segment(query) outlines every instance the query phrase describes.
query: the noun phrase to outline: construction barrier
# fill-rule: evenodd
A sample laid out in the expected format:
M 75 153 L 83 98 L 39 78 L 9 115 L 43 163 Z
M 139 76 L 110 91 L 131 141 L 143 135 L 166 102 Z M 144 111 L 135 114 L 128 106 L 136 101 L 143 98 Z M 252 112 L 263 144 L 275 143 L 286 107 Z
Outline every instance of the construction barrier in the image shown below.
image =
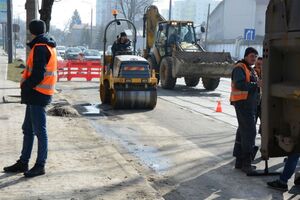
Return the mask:
M 58 67 L 58 81 L 63 78 L 65 78 L 69 81 L 71 81 L 73 77 L 74 78 L 84 78 L 88 81 L 90 81 L 94 78 L 100 78 L 102 65 L 101 67 L 100 61 L 96 61 L 76 60 L 67 60 L 69 61 L 65 61 L 62 65 Z

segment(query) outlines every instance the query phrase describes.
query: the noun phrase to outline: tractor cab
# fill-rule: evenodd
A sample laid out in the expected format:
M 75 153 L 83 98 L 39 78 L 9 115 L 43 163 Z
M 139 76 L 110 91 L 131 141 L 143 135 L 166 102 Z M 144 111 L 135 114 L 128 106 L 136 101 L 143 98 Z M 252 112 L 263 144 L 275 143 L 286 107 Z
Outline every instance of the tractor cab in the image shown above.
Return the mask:
M 194 27 L 192 21 L 161 21 L 163 22 L 159 22 L 158 29 L 156 37 L 155 45 L 159 52 L 160 56 L 165 56 L 165 55 L 169 56 L 172 55 L 172 51 L 174 47 L 183 51 L 189 51 L 196 52 L 203 51 L 203 50 L 197 43 L 197 41 Z

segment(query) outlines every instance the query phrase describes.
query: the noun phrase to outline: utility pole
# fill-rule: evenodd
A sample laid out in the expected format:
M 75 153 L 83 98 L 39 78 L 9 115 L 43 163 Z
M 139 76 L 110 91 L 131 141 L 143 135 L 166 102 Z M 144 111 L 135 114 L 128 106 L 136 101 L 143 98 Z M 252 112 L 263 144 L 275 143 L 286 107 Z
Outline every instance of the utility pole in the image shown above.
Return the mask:
M 90 39 L 90 48 L 92 48 L 93 40 L 93 8 L 91 8 L 91 25 L 90 30 L 91 28 Z
M 12 2 L 11 0 L 7 0 L 7 42 L 8 52 L 7 50 L 8 56 L 8 63 L 12 63 L 13 61 L 13 41 L 12 30 L 13 32 L 12 25 Z
M 171 20 L 172 14 L 172 0 L 170 0 L 169 3 L 169 20 Z
M 26 12 L 26 26 L 27 28 L 26 41 L 29 42 L 32 40 L 32 37 L 30 32 L 28 28 L 29 26 L 30 21 L 34 19 L 37 19 L 37 15 L 38 7 L 37 0 L 26 0 L 25 6 Z M 26 47 L 26 57 L 27 59 L 30 50 L 29 47 Z
M 207 20 L 206 24 L 205 39 L 205 49 L 207 46 L 207 40 L 208 30 L 209 24 L 210 10 L 210 5 L 209 3 L 208 8 Z

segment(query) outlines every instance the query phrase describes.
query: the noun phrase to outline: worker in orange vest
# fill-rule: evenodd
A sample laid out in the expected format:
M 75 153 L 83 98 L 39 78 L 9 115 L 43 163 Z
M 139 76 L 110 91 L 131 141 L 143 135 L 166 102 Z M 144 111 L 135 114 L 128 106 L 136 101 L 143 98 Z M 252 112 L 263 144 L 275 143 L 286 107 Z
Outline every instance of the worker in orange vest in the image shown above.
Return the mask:
M 232 105 L 235 107 L 238 124 L 238 128 L 236 133 L 236 137 L 233 151 L 233 155 L 236 159 L 235 168 L 241 170 L 246 173 L 255 173 L 254 168 L 251 163 L 254 158 L 255 141 L 256 133 L 256 123 L 255 118 L 257 106 L 257 101 L 258 89 L 261 85 L 261 81 L 258 79 L 254 70 L 251 66 L 255 64 L 258 54 L 257 50 L 249 46 L 245 51 L 244 58 L 236 63 L 232 73 L 232 79 L 230 100 Z
M 27 44 L 31 49 L 31 50 L 27 59 L 27 65 L 23 73 L 20 85 L 21 89 L 21 103 L 26 104 L 26 109 L 25 118 L 22 126 L 23 134 L 23 145 L 20 158 L 14 165 L 8 167 L 4 167 L 4 172 L 24 172 L 24 177 L 33 177 L 45 174 L 45 167 L 48 151 L 48 139 L 46 125 L 46 112 L 45 108 L 51 101 L 55 90 L 55 86 L 57 79 L 57 72 L 56 43 L 53 39 L 46 34 L 46 27 L 44 21 L 40 20 L 32 20 L 29 24 L 29 30 L 33 37 L 33 40 Z M 35 135 L 37 136 L 38 142 L 38 147 L 37 158 L 34 167 L 28 170 L 28 164 L 31 154 Z

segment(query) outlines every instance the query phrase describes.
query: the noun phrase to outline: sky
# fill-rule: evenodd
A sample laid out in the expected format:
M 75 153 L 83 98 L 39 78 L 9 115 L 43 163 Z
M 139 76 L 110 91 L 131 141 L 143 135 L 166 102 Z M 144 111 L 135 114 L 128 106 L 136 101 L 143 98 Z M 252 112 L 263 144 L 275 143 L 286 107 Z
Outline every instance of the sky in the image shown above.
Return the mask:
M 96 0 L 55 0 L 55 2 L 52 9 L 52 14 L 51 25 L 55 25 L 58 28 L 63 30 L 65 28 L 73 14 L 74 10 L 77 9 L 81 17 L 82 23 L 89 23 L 90 25 L 91 17 L 91 9 L 94 8 L 93 13 L 93 24 L 95 24 L 95 14 Z M 13 0 L 13 14 L 15 19 L 19 18 L 24 20 L 26 19 L 26 15 L 25 4 L 26 0 Z M 155 0 L 154 4 L 158 6 L 159 9 L 167 9 L 169 5 L 169 0 Z M 41 4 L 41 0 L 39 0 L 39 8 Z

